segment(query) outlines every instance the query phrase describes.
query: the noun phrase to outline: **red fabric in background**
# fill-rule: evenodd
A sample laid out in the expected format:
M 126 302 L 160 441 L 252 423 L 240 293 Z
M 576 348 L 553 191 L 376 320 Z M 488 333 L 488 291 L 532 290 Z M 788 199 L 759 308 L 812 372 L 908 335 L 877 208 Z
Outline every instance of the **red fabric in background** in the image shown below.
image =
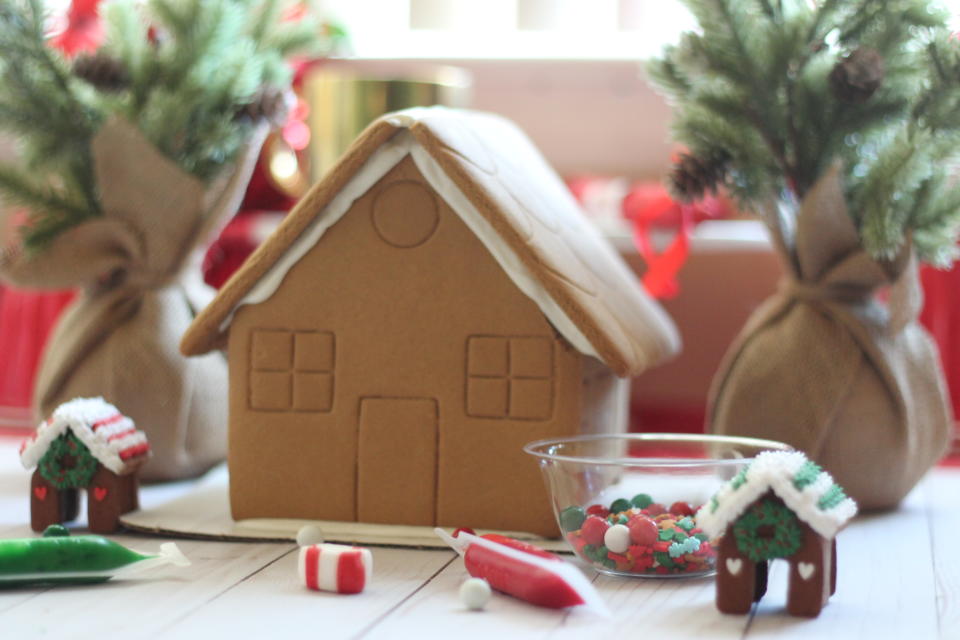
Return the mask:
M 960 422 L 956 421 L 960 413 L 960 294 L 960 268 L 955 264 L 950 270 L 940 270 L 925 266 L 921 271 L 921 280 L 924 292 L 925 302 L 920 318 L 922 323 L 933 336 L 939 348 L 941 361 L 947 382 L 948 392 L 955 418 L 955 430 L 951 456 L 947 462 L 960 466 Z
M 47 337 L 62 310 L 74 297 L 73 292 L 40 292 L 21 290 L 0 286 L 0 353 L 3 359 L 3 368 L 0 377 L 0 410 L 4 411 L 5 419 L 0 419 L 0 424 L 15 421 L 18 415 L 27 415 L 33 391 L 33 383 Z M 11 409 L 27 410 L 11 414 Z

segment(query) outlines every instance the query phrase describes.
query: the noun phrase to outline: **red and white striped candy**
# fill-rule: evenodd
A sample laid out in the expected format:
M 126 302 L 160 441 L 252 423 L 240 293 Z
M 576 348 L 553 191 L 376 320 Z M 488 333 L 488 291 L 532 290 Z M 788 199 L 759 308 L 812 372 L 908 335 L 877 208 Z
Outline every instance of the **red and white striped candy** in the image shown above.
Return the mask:
M 301 581 L 310 589 L 336 592 L 343 594 L 360 593 L 372 575 L 372 556 L 369 550 L 365 548 L 323 543 L 301 547 L 299 552 L 298 569 Z

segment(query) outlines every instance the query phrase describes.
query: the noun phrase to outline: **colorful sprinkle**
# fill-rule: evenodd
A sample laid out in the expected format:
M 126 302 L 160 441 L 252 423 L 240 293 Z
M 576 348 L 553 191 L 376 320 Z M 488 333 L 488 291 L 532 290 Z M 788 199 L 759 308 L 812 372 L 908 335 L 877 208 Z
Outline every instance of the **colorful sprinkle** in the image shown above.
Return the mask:
M 646 494 L 638 494 L 630 500 L 618 499 L 612 502 L 609 509 L 600 505 L 592 505 L 584 509 L 574 504 L 560 512 L 560 521 L 568 540 L 579 555 L 600 569 L 622 573 L 664 575 L 672 574 L 701 575 L 713 572 L 716 553 L 708 538 L 696 525 L 694 511 L 688 502 L 674 502 L 669 510 Z

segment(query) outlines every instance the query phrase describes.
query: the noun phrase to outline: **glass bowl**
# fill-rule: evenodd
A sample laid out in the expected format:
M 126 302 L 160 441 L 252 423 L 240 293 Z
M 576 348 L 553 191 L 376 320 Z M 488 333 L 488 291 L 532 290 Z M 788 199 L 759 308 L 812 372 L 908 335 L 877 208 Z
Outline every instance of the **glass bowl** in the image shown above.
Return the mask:
M 726 482 L 748 465 L 758 453 L 767 450 L 792 451 L 788 445 L 775 441 L 733 436 L 666 434 L 602 434 L 536 441 L 525 445 L 524 450 L 538 459 L 562 534 L 576 555 L 603 573 L 622 576 L 659 577 L 701 576 L 713 573 L 716 555 L 714 542 L 696 527 L 695 512 Z

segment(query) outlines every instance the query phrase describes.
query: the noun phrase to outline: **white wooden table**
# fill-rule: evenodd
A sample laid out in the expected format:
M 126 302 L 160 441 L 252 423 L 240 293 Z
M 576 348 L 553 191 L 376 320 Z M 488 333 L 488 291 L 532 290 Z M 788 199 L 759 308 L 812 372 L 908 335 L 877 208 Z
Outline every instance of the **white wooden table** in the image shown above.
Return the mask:
M 713 606 L 714 584 L 711 578 L 662 580 L 609 578 L 585 569 L 614 614 L 609 621 L 581 612 L 542 610 L 496 593 L 485 612 L 467 612 L 458 601 L 458 587 L 468 574 L 453 552 L 374 548 L 374 579 L 363 594 L 348 596 L 311 592 L 298 584 L 294 544 L 176 541 L 194 564 L 184 569 L 164 568 L 140 578 L 89 586 L 0 590 L 0 638 L 14 640 L 33 638 L 202 638 L 206 639 L 279 638 L 534 638 L 683 638 L 960 638 L 960 469 L 937 469 L 916 489 L 897 513 L 860 518 L 839 536 L 839 590 L 817 620 L 792 618 L 785 614 L 786 566 L 775 562 L 767 597 L 747 616 L 721 616 Z M 0 538 L 33 536 L 29 528 L 29 474 L 20 468 L 16 456 L 16 440 L 0 437 Z M 183 490 L 183 486 L 147 488 L 140 493 L 145 506 L 156 504 Z M 155 550 L 163 539 L 117 534 L 115 541 L 145 551 Z

